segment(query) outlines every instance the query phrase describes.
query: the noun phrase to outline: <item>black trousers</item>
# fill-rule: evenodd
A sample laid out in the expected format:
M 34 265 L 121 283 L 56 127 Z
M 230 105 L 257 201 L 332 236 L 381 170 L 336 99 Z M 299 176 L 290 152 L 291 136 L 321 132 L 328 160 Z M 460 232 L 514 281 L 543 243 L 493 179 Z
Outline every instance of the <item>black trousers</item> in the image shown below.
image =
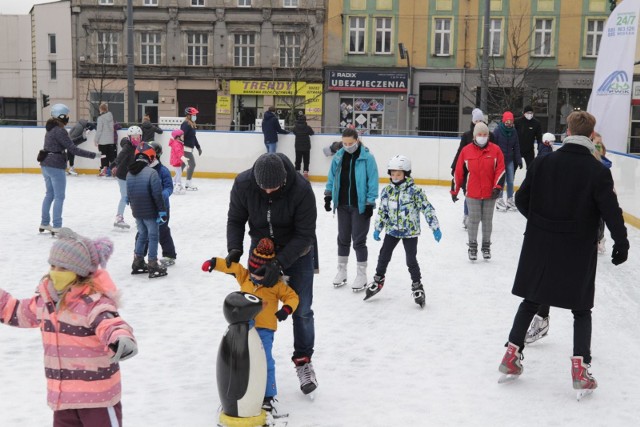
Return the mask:
M 417 259 L 417 250 L 418 238 L 397 238 L 386 234 L 379 255 L 376 270 L 376 275 L 380 276 L 384 276 L 392 256 L 394 250 L 400 241 L 402 241 L 405 250 L 406 260 L 406 264 L 412 280 L 412 282 L 420 282 L 421 278 L 420 268 Z
M 534 159 L 534 151 L 528 151 L 530 152 L 522 153 L 521 152 L 521 157 L 523 158 L 526 164 L 526 168 L 528 169 L 533 161 Z M 517 165 L 513 165 L 516 167 L 517 167 Z
M 98 145 L 99 152 L 101 153 L 100 161 L 101 169 L 104 167 L 108 167 L 115 161 L 117 153 L 117 148 L 115 144 L 106 144 L 102 145 Z
M 590 309 L 584 310 L 572 310 L 574 321 L 573 356 L 582 356 L 585 363 L 591 363 L 591 354 L 590 350 L 592 329 L 592 318 Z M 524 342 L 526 333 L 533 318 L 540 308 L 540 304 L 524 299 L 520 305 L 514 319 L 513 325 L 509 335 L 509 341 L 523 349 L 525 344 Z
M 299 172 L 301 169 L 301 163 L 303 163 L 303 168 L 302 170 L 307 172 L 309 171 L 310 151 L 311 150 L 305 150 L 301 151 L 297 150 L 295 152 L 295 170 Z

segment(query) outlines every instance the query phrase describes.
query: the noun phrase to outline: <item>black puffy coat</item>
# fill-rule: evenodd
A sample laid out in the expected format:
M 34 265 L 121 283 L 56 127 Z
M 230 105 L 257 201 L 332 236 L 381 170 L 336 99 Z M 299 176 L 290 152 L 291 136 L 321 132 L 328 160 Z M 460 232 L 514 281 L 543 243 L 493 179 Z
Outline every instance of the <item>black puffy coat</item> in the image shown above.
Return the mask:
M 162 134 L 164 131 L 157 126 L 148 121 L 143 121 L 140 126 L 142 131 L 142 142 L 152 142 L 155 138 L 155 134 Z
M 518 139 L 520 147 L 520 151 L 523 156 L 527 153 L 534 151 L 534 141 L 537 141 L 538 144 L 542 144 L 542 127 L 540 121 L 534 118 L 528 120 L 523 116 L 514 121 L 514 126 L 518 134 Z
M 294 147 L 296 151 L 309 151 L 311 148 L 311 141 L 310 136 L 315 134 L 314 133 L 313 129 L 309 126 L 305 120 L 298 119 L 295 124 L 292 132 L 295 136 L 295 142 Z
M 315 197 L 310 184 L 304 177 L 295 171 L 293 164 L 284 154 L 278 153 L 284 163 L 287 172 L 285 185 L 277 191 L 268 195 L 256 184 L 252 168 L 241 173 L 235 178 L 230 197 L 227 225 L 227 249 L 243 249 L 243 243 L 246 223 L 249 223 L 249 233 L 254 247 L 261 238 L 270 237 L 274 241 L 276 248 L 276 258 L 285 270 L 314 245 L 317 213 Z
M 264 137 L 264 143 L 278 143 L 278 134 L 288 134 L 289 132 L 283 129 L 280 125 L 278 117 L 274 113 L 270 111 L 266 111 L 264 114 L 262 124 L 262 130 Z
M 537 303 L 569 309 L 591 309 L 594 304 L 595 281 L 597 262 L 598 221 L 603 218 L 617 247 L 628 247 L 627 233 L 621 210 L 613 189 L 613 180 L 610 171 L 590 153 L 586 147 L 566 142 L 559 150 L 536 159 L 527 171 L 525 179 L 515 196 L 517 209 L 528 219 L 512 293 Z

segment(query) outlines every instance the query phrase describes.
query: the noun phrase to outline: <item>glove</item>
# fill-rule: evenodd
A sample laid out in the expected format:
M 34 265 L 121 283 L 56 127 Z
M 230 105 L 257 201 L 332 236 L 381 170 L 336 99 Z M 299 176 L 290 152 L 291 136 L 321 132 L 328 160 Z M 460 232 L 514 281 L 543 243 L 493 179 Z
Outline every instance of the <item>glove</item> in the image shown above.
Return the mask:
M 167 218 L 167 213 L 163 211 L 162 211 L 158 213 L 158 217 L 155 221 L 159 224 L 163 224 L 166 222 Z
M 374 230 L 373 234 L 373 238 L 375 241 L 379 241 L 381 240 L 380 235 L 380 231 L 378 230 Z
M 612 255 L 612 263 L 617 266 L 623 263 L 627 260 L 628 256 L 628 247 L 620 248 L 619 248 L 615 245 L 613 246 Z
M 324 206 L 325 210 L 328 212 L 332 211 L 331 210 L 331 206 L 332 196 L 330 195 L 326 195 L 324 198 L 325 203 Z
M 491 199 L 495 199 L 494 200 L 498 198 L 500 194 L 501 190 L 502 189 L 497 188 L 493 188 L 491 196 Z
M 286 320 L 288 316 L 293 312 L 292 308 L 288 305 L 283 305 L 283 307 L 275 313 L 276 318 L 277 316 L 278 321 L 282 321 Z
M 523 164 L 521 160 L 518 164 L 518 168 L 521 169 L 523 168 Z
M 441 230 L 438 227 L 437 229 L 433 230 L 433 234 L 436 241 L 439 242 L 441 240 L 442 234 Z
M 372 205 L 366 205 L 365 208 L 364 214 L 366 218 L 371 218 L 373 214 L 374 206 Z
M 202 155 L 202 151 L 201 147 L 197 147 L 197 150 L 200 157 Z
M 216 265 L 216 261 L 217 261 L 216 257 L 212 257 L 212 258 L 206 261 L 202 264 L 202 271 L 207 272 L 212 272 L 214 269 Z
M 275 285 L 278 281 L 281 274 L 281 267 L 277 260 L 274 260 L 270 262 L 257 269 L 254 273 L 257 276 L 263 276 L 263 280 L 260 282 L 266 287 L 271 287 Z
M 112 176 L 116 176 L 117 172 L 117 167 L 113 167 L 111 168 Z
M 230 268 L 233 262 L 237 263 L 239 262 L 242 255 L 242 250 L 238 249 L 231 249 L 225 259 L 226 264 L 227 268 Z
M 451 198 L 454 203 L 458 201 L 459 200 L 457 196 L 457 194 L 455 194 L 451 193 Z
M 110 362 L 115 363 L 126 360 L 134 356 L 138 353 L 137 345 L 134 340 L 126 336 L 122 336 L 117 339 L 115 343 L 109 344 L 109 348 L 115 353 L 113 357 L 111 357 Z

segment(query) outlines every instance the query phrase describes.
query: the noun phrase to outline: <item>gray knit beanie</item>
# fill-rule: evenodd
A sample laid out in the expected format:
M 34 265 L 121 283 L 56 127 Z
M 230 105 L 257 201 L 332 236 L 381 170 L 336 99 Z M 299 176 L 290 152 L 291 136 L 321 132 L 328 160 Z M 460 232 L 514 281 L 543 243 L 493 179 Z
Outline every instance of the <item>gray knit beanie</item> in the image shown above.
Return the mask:
M 48 263 L 53 266 L 61 267 L 74 272 L 82 277 L 86 277 L 95 272 L 100 266 L 105 267 L 113 251 L 113 242 L 109 239 L 104 237 L 93 240 L 83 236 L 79 235 L 68 228 L 61 228 L 57 235 L 58 239 L 53 244 L 50 252 Z
M 261 189 L 272 189 L 280 187 L 284 184 L 286 177 L 286 170 L 282 160 L 276 153 L 267 153 L 260 156 L 256 161 L 253 168 L 253 171 L 256 182 Z

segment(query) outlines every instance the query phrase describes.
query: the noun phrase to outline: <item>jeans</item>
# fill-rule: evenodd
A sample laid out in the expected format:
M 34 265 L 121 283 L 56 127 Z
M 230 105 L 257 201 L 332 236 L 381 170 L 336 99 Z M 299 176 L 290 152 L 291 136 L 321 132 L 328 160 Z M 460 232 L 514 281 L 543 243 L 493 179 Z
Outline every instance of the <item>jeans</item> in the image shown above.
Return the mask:
M 170 216 L 170 208 L 167 208 L 166 222 L 160 224 L 158 228 L 159 236 L 159 244 L 162 249 L 162 256 L 165 257 L 176 259 L 177 257 L 175 246 L 173 239 L 172 240 L 171 230 L 169 226 Z M 146 254 L 148 249 L 148 243 L 144 248 L 144 254 Z M 139 233 L 136 233 L 136 242 L 138 237 Z
M 265 142 L 265 146 L 267 150 L 267 153 L 276 153 L 277 142 Z
M 49 225 L 51 220 L 50 211 L 53 203 L 53 227 L 58 228 L 62 227 L 62 215 L 66 186 L 66 174 L 64 169 L 54 168 L 55 167 L 42 166 L 41 168 L 45 183 L 46 191 L 42 204 L 41 219 L 41 225 Z
M 255 328 L 262 342 L 266 357 L 267 367 L 267 379 L 266 388 L 264 396 L 267 397 L 272 397 L 277 395 L 277 391 L 275 369 L 275 361 L 272 354 L 272 350 L 274 339 L 274 330 L 263 328 Z
M 468 206 L 466 198 L 466 196 L 463 205 L 463 211 L 465 216 L 468 216 L 469 214 Z
M 507 197 L 509 198 L 513 197 L 514 191 L 514 178 L 515 174 L 514 163 L 515 162 L 511 161 L 505 164 L 505 184 L 507 188 Z M 503 191 L 501 191 L 499 196 L 502 200 L 503 196 Z
M 155 219 L 148 219 L 136 218 L 136 220 L 138 235 L 136 239 L 134 252 L 137 257 L 144 257 L 145 251 L 145 246 L 148 246 L 148 261 L 157 260 L 157 256 L 159 237 L 159 226 Z
M 338 221 L 338 235 L 337 239 L 338 249 L 338 256 L 349 256 L 351 239 L 353 242 L 353 248 L 356 255 L 357 262 L 367 262 L 368 258 L 368 249 L 366 245 L 366 241 L 369 230 L 371 218 L 359 213 L 358 207 L 343 205 L 339 205 L 337 209 Z
M 117 211 L 117 215 L 123 216 L 126 205 L 127 195 L 127 185 L 126 180 L 123 180 L 118 178 L 117 180 L 118 182 L 120 194 L 120 198 Z
M 312 309 L 313 295 L 314 265 L 313 248 L 307 254 L 299 258 L 291 266 L 284 270 L 284 274 L 289 277 L 289 286 L 298 294 L 299 300 L 299 304 L 296 310 L 292 315 L 294 339 L 294 350 L 293 357 L 300 357 L 304 356 L 311 357 L 314 351 L 315 332 L 314 323 L 314 313 Z

